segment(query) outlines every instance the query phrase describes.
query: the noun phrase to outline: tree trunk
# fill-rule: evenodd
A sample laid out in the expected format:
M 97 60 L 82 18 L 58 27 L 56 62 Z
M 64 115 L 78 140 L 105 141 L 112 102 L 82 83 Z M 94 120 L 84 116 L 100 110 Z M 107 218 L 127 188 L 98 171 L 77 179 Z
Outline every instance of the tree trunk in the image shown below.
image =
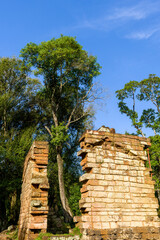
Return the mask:
M 60 198 L 62 205 L 65 221 L 66 222 L 72 222 L 73 218 L 73 215 L 69 206 L 68 200 L 66 196 L 64 183 L 63 172 L 63 160 L 61 156 L 62 148 L 62 146 L 56 146 L 57 156 L 58 173 L 58 179 L 60 195 Z M 53 120 L 55 124 L 55 127 L 58 127 L 58 119 L 54 110 L 52 110 Z M 45 126 L 45 127 L 49 133 L 52 138 L 52 134 L 51 132 L 47 126 Z
M 73 215 L 69 206 L 68 200 L 66 196 L 64 184 L 63 171 L 63 160 L 61 156 L 61 147 L 58 147 L 56 148 L 57 152 L 57 156 L 58 172 L 58 177 L 59 185 L 60 197 L 63 209 L 64 214 L 65 222 L 71 222 L 73 219 Z

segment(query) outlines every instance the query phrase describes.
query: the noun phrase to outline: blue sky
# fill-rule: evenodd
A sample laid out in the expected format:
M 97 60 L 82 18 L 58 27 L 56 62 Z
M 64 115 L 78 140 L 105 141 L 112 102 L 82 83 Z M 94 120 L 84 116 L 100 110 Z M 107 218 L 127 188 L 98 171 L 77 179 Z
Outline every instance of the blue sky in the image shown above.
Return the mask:
M 97 60 L 102 67 L 101 74 L 97 79 L 107 91 L 108 95 L 103 111 L 97 110 L 95 122 L 95 129 L 103 125 L 115 128 L 117 133 L 132 132 L 135 130 L 131 126 L 131 122 L 125 115 L 121 115 L 117 106 L 117 100 L 115 96 L 115 91 L 124 87 L 124 84 L 131 80 L 141 80 L 148 77 L 149 74 L 155 74 L 160 77 L 160 1 L 152 0 L 137 0 L 81 0 L 77 1 L 73 0 L 26 0 L 28 1 L 17 0 L 13 1 L 12 0 L 1 1 L 0 14 L 0 56 L 18 56 L 22 48 L 29 42 L 33 42 L 38 43 L 49 40 L 54 37 L 57 38 L 62 34 L 76 37 L 78 42 L 90 53 L 97 56 Z M 146 131 L 147 135 L 151 135 L 153 132 Z

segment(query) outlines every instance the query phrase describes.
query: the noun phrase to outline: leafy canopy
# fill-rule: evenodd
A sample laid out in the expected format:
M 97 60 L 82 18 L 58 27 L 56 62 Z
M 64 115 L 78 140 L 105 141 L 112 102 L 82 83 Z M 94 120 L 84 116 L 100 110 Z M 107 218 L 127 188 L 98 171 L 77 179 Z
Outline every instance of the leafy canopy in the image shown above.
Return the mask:
M 50 41 L 44 42 L 38 45 L 34 43 L 30 43 L 26 45 L 26 47 L 22 49 L 21 54 L 23 58 L 24 65 L 24 69 L 34 70 L 33 71 L 35 75 L 40 75 L 43 77 L 44 85 L 43 95 L 49 102 L 51 109 L 57 117 L 58 122 L 64 122 L 66 125 L 70 118 L 70 117 L 75 120 L 79 118 L 83 113 L 84 109 L 84 105 L 90 96 L 90 91 L 92 87 L 93 77 L 99 75 L 100 66 L 96 61 L 96 57 L 92 56 L 89 56 L 87 52 L 83 50 L 81 45 L 72 37 L 62 36 L 57 39 L 51 39 Z
M 6 227 L 5 224 L 16 224 L 18 216 L 19 210 L 19 198 L 21 187 L 21 183 L 24 159 L 30 147 L 36 127 L 38 122 L 39 116 L 35 102 L 36 94 L 40 86 L 39 80 L 29 78 L 26 72 L 22 70 L 22 60 L 15 58 L 0 58 L 0 213 L 0 231 L 2 227 Z
M 118 100 L 118 106 L 122 114 L 126 114 L 131 120 L 132 121 L 132 125 L 137 129 L 137 133 L 140 134 L 144 135 L 142 131 L 142 127 L 144 126 L 148 128 L 151 128 L 155 133 L 159 133 L 160 131 L 160 78 L 153 74 L 150 74 L 148 79 L 145 79 L 139 82 L 135 81 L 131 81 L 125 85 L 123 89 L 116 91 L 117 96 Z M 140 104 L 136 104 L 137 100 L 142 102 L 143 100 L 143 104 L 145 101 L 149 103 L 150 108 L 147 108 L 148 104 L 144 104 L 144 108 L 142 113 L 139 117 L 139 111 L 135 110 L 137 105 L 137 110 L 139 105 Z M 132 109 L 130 106 L 129 108 L 128 100 L 132 100 Z

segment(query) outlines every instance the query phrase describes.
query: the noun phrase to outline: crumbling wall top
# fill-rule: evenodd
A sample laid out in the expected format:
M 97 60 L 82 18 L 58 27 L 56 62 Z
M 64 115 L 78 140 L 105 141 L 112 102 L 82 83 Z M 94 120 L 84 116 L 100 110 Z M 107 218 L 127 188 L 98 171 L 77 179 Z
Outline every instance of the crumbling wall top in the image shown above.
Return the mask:
M 100 129 L 98 130 L 86 130 L 83 134 L 79 140 L 80 143 L 84 142 L 86 144 L 81 144 L 81 148 L 82 148 L 88 144 L 94 145 L 95 144 L 99 142 L 107 140 L 108 141 L 112 142 L 123 143 L 124 145 L 128 144 L 133 145 L 140 145 L 144 146 L 145 149 L 151 146 L 150 140 L 149 138 L 141 137 L 133 135 L 120 134 L 116 133 L 115 132 L 114 130 L 110 129 L 110 131 L 105 131 Z

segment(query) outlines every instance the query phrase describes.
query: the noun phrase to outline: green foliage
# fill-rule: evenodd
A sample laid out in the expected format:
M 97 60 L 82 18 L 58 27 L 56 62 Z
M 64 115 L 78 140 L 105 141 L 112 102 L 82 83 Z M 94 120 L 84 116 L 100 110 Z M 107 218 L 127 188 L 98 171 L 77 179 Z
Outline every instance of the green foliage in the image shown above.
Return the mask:
M 139 85 L 140 84 L 136 81 L 131 81 L 128 83 L 126 83 L 123 89 L 116 91 L 117 95 L 117 97 L 119 100 L 123 100 L 127 98 L 134 98 L 134 95 Z
M 134 133 L 130 133 L 126 131 L 125 130 L 125 135 L 131 135 L 138 136 L 137 132 L 136 134 Z
M 64 123 L 60 123 L 59 126 L 55 127 L 53 124 L 51 127 L 51 131 L 52 135 L 51 138 L 51 142 L 54 146 L 58 146 L 61 145 L 68 140 L 69 137 L 67 133 L 67 129 L 65 125 L 64 127 Z
M 141 133 L 142 123 L 143 122 L 140 122 L 138 118 L 138 114 L 135 110 L 135 93 L 139 86 L 139 83 L 136 81 L 130 81 L 129 83 L 125 84 L 124 88 L 120 90 L 116 91 L 117 97 L 119 101 L 118 106 L 122 114 L 126 114 L 131 120 L 132 121 L 132 125 L 137 129 L 137 133 L 139 134 Z M 132 108 L 129 108 L 127 105 L 127 103 L 123 102 L 127 99 L 132 99 L 133 104 Z
M 158 199 L 159 203 L 158 215 L 160 218 L 160 135 L 156 135 L 151 137 L 150 136 L 151 142 L 151 146 L 149 150 L 150 155 L 151 165 L 153 172 L 153 178 L 155 181 L 155 187 L 156 195 Z
M 48 173 L 49 185 L 50 185 L 49 192 L 48 203 L 50 208 L 54 208 L 55 214 L 59 217 L 63 215 L 63 211 L 62 211 L 60 199 L 59 194 L 58 174 L 58 168 L 56 159 L 56 155 L 55 148 L 54 150 L 51 144 L 49 148 L 50 151 L 49 156 L 49 160 L 47 168 Z
M 81 197 L 80 188 L 80 184 L 76 183 L 75 183 L 71 185 L 69 189 L 69 203 L 72 211 L 74 215 L 74 216 L 78 216 L 82 213 L 80 213 L 79 205 L 79 201 Z
M 1 134 L 5 135 L 9 134 L 12 137 L 14 137 L 15 129 L 21 129 L 22 125 L 28 123 L 32 124 L 35 119 L 35 109 L 33 103 L 35 100 L 35 95 L 37 90 L 40 86 L 39 80 L 29 78 L 26 73 L 21 71 L 22 65 L 22 61 L 18 59 L 14 58 L 1 58 L 0 61 L 0 122 Z M 30 119 L 28 113 L 30 110 Z M 31 115 L 33 118 L 32 120 Z
M 72 233 L 66 234 L 60 234 L 62 235 L 57 234 L 55 235 L 51 233 L 40 233 L 36 239 L 34 240 L 43 240 L 44 237 L 49 237 L 47 239 L 49 240 L 50 238 L 50 237 L 54 236 L 58 237 L 59 235 L 59 237 L 66 236 L 70 236 L 79 235 L 81 238 L 82 234 L 80 233 L 80 229 L 77 227 L 76 227 L 72 229 Z
M 157 195 L 159 199 L 159 204 L 160 202 L 160 135 L 156 135 L 152 137 L 150 137 L 151 141 L 150 154 L 151 164 L 153 171 L 153 179 L 154 179 L 156 183 L 155 188 L 157 192 Z
M 51 233 L 40 233 L 36 239 L 34 240 L 43 240 L 43 237 L 49 237 L 47 239 L 49 240 L 51 236 L 52 238 L 53 234 Z
M 31 145 L 32 139 L 32 134 L 34 133 L 34 129 L 31 127 L 26 129 L 21 132 L 12 140 L 12 139 L 1 141 L 0 154 L 0 191 L 1 203 L 4 207 L 3 211 L 5 211 L 5 215 L 7 222 L 14 224 L 18 223 L 17 222 L 19 212 L 20 204 L 19 198 L 21 190 L 22 173 L 23 169 L 23 163 L 26 155 Z
M 54 118 L 53 118 L 55 126 L 60 123 L 67 124 L 70 116 L 72 121 L 78 119 L 83 116 L 84 110 L 84 105 L 83 105 L 90 96 L 89 92 L 92 85 L 93 77 L 99 76 L 100 72 L 99 71 L 100 67 L 96 60 L 95 56 L 88 56 L 88 54 L 76 40 L 72 37 L 62 36 L 57 39 L 51 39 L 50 41 L 44 42 L 38 45 L 34 43 L 30 43 L 26 45 L 26 47 L 21 50 L 21 54 L 25 68 L 31 71 L 31 67 L 34 67 L 34 75 L 41 75 L 43 78 L 45 87 L 41 94 L 41 98 L 46 102 L 47 100 L 47 109 L 50 108 L 51 112 L 54 113 Z M 55 125 L 55 120 L 57 122 Z
M 37 107 L 35 103 L 36 99 L 36 93 L 40 86 L 38 80 L 29 78 L 26 72 L 22 70 L 22 61 L 18 59 L 14 58 L 1 58 L 0 61 L 0 127 L 0 213 L 0 229 L 7 227 L 8 224 L 16 224 L 18 219 L 19 211 L 19 200 L 21 185 L 23 166 L 24 159 L 31 145 L 35 131 L 38 121 L 38 114 Z
M 74 153 L 75 153 L 73 148 L 73 153 L 68 151 L 68 155 L 67 152 L 67 148 L 63 156 L 63 159 L 65 159 L 64 170 L 64 179 L 66 192 L 73 215 L 80 215 L 79 205 L 80 195 L 80 191 L 79 176 L 80 172 L 79 167 L 80 165 L 77 158 Z M 50 184 L 49 195 L 49 205 L 50 207 L 54 207 L 55 212 L 57 216 L 62 216 L 63 214 L 62 208 L 59 195 L 58 180 L 58 168 L 56 158 L 56 153 L 51 144 L 49 158 L 48 170 L 49 186 Z
M 131 120 L 132 121 L 132 125 L 137 129 L 137 134 L 140 134 L 144 136 L 143 132 L 142 131 L 143 125 L 147 128 L 151 128 L 155 133 L 159 133 L 160 131 L 160 99 L 159 95 L 160 91 L 160 78 L 153 74 L 150 74 L 148 79 L 145 79 L 139 82 L 135 81 L 131 81 L 125 85 L 123 89 L 116 91 L 117 97 L 119 101 L 118 104 L 119 109 L 122 114 L 126 114 Z M 139 116 L 139 111 L 136 111 L 136 102 L 137 100 L 141 101 L 145 101 L 149 102 L 150 106 L 152 103 L 152 108 L 147 108 L 148 104 L 144 104 L 144 108 L 142 112 L 141 116 Z M 128 106 L 128 99 L 131 100 L 132 104 L 132 108 Z
M 145 79 L 143 80 L 139 83 L 140 87 L 140 92 L 137 97 L 141 101 L 143 100 L 148 101 L 152 101 L 157 105 L 159 105 L 160 104 L 160 100 L 159 96 L 160 92 L 160 78 L 158 77 L 154 74 L 150 74 L 148 79 Z
M 77 227 L 76 227 L 72 229 L 73 235 L 80 235 L 78 236 L 82 237 L 82 235 L 79 228 Z

